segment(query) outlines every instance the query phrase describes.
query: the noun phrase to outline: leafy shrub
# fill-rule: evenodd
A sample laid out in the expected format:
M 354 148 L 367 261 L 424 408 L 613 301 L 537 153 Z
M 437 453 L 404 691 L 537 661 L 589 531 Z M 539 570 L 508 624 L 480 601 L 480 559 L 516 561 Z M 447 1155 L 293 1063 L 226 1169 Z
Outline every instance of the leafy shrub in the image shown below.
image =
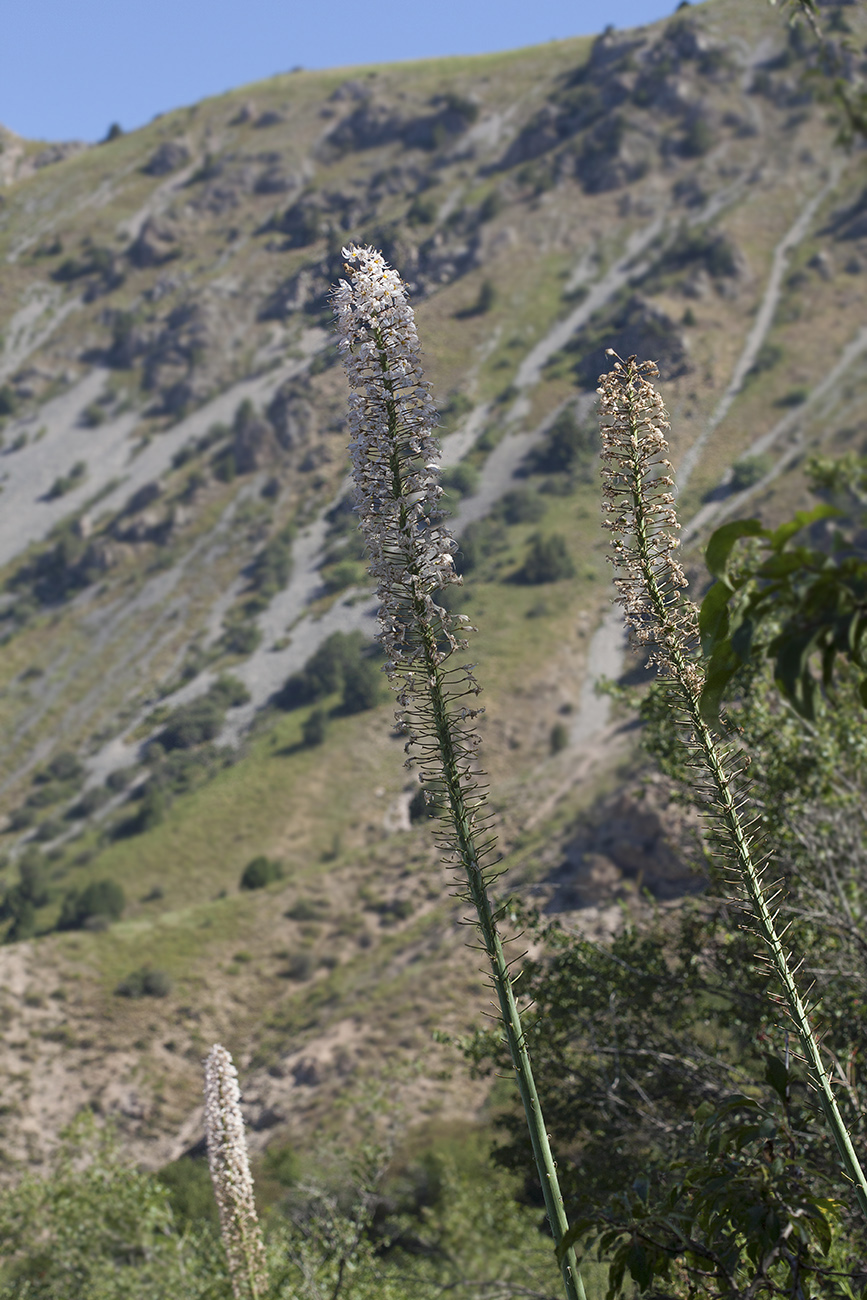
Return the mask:
M 225 713 L 230 708 L 239 706 L 250 700 L 249 692 L 238 679 L 224 674 L 210 688 L 207 693 L 173 710 L 157 739 L 165 750 L 186 749 L 213 740 L 219 733 L 225 720 Z
M 437 213 L 437 205 L 433 199 L 416 196 L 407 213 L 407 222 L 410 227 L 431 223 L 435 221 Z
M 342 698 L 340 708 L 344 714 L 353 714 L 375 708 L 383 698 L 383 689 L 381 673 L 375 662 L 370 659 L 359 659 L 345 666 Z
M 183 1156 L 163 1168 L 156 1175 L 157 1181 L 168 1190 L 168 1197 L 176 1222 L 183 1227 L 204 1222 L 218 1227 L 218 1214 L 206 1158 Z
M 469 525 L 462 533 L 459 540 L 459 549 L 455 556 L 455 567 L 460 574 L 465 574 L 478 569 L 485 560 L 504 547 L 506 543 L 505 530 L 499 521 L 492 519 L 483 519 Z
M 564 408 L 554 421 L 540 446 L 531 452 L 527 459 L 527 466 L 530 472 L 552 474 L 569 474 L 582 465 L 588 464 L 596 455 L 598 448 L 598 432 L 594 424 L 580 422 L 573 407 Z
M 455 427 L 473 408 L 473 402 L 467 395 L 461 392 L 455 392 L 450 396 L 445 404 L 440 410 L 440 425 L 444 432 L 452 431 Z
M 302 734 L 303 742 L 306 747 L 316 747 L 324 742 L 327 729 L 327 715 L 324 709 L 318 708 L 312 711 L 302 726 Z
M 43 906 L 48 900 L 47 875 L 47 864 L 43 853 L 33 847 L 28 847 L 19 860 L 19 888 L 21 895 L 36 907 Z
M 87 466 L 85 461 L 79 461 L 73 466 L 68 475 L 58 476 L 46 494 L 48 500 L 54 500 L 72 491 L 82 483 L 87 474 Z
M 314 972 L 316 963 L 312 955 L 308 952 L 298 952 L 290 957 L 284 970 L 279 973 L 284 977 L 301 983 L 310 979 Z
M 327 594 L 334 594 L 349 587 L 364 584 L 367 580 L 367 571 L 366 566 L 353 559 L 344 559 L 322 573 L 323 585 Z
M 251 621 L 232 621 L 227 624 L 221 638 L 222 649 L 228 654 L 246 656 L 252 654 L 262 642 L 262 633 L 259 627 Z
M 60 751 L 47 765 L 45 770 L 48 779 L 65 782 L 82 781 L 86 775 L 86 771 L 76 755 L 70 751 Z
M 115 995 L 133 999 L 137 999 L 148 996 L 157 998 L 161 998 L 169 995 L 172 988 L 172 982 L 170 978 L 163 970 L 146 968 L 136 970 L 119 982 L 115 990 Z
M 120 919 L 125 906 L 125 896 L 122 887 L 114 881 L 106 879 L 93 882 L 80 891 L 74 889 L 67 892 L 63 901 L 57 927 L 60 931 L 83 928 L 102 918 L 109 922 Z
M 562 580 L 573 577 L 575 572 L 574 564 L 569 554 L 565 540 L 561 534 L 555 533 L 547 536 L 536 534 L 531 538 L 524 563 L 516 576 L 517 580 L 530 585 L 535 585 Z
M 93 786 L 85 792 L 77 802 L 68 811 L 66 815 L 68 819 L 83 819 L 88 817 L 105 805 L 111 799 L 111 791 L 104 786 Z
M 783 354 L 783 348 L 778 344 L 766 341 L 759 349 L 754 362 L 747 375 L 748 379 L 754 378 L 774 368 L 781 361 Z
M 445 492 L 450 497 L 459 498 L 475 494 L 478 490 L 480 478 L 479 471 L 473 466 L 464 462 L 445 468 L 442 472 L 440 481 Z
M 297 922 L 310 922 L 320 920 L 322 910 L 321 906 L 312 900 L 301 898 L 285 913 L 286 917 Z
M 251 589 L 269 599 L 285 588 L 291 576 L 292 570 L 292 544 L 295 533 L 294 525 L 287 525 L 271 538 L 253 559 L 249 573 Z
M 108 790 L 113 793 L 119 793 L 128 787 L 136 774 L 137 770 L 136 766 L 128 766 L 116 770 L 108 774 L 105 781 L 105 785 Z
M 0 419 L 13 414 L 17 406 L 17 400 L 14 391 L 8 384 L 0 385 Z
M 556 754 L 562 751 L 568 746 L 569 740 L 569 731 L 563 722 L 556 722 L 551 730 L 549 740 L 551 753 Z
M 158 782 L 152 777 L 139 791 L 141 798 L 138 812 L 120 824 L 117 833 L 121 837 L 145 833 L 164 822 L 167 802 L 165 793 Z
M 768 455 L 747 456 L 735 462 L 732 468 L 731 486 L 734 491 L 741 491 L 753 486 L 761 480 L 769 472 L 773 465 L 773 459 Z
M 535 492 L 528 489 L 515 489 L 505 494 L 497 504 L 495 512 L 507 525 L 516 525 L 527 523 L 539 522 L 546 512 L 546 506 L 544 500 Z
M 307 661 L 303 670 L 290 676 L 282 689 L 275 698 L 278 707 L 289 710 L 333 694 L 342 688 L 347 667 L 360 658 L 365 646 L 363 635 L 359 632 L 344 633 L 338 631 L 329 636 Z
M 58 818 L 48 818 L 37 826 L 34 838 L 41 843 L 46 843 L 55 839 L 62 835 L 66 829 L 63 821 Z
M 257 856 L 249 862 L 242 872 L 239 884 L 241 889 L 250 891 L 260 889 L 277 880 L 283 879 L 284 871 L 281 863 L 270 859 L 264 856 Z

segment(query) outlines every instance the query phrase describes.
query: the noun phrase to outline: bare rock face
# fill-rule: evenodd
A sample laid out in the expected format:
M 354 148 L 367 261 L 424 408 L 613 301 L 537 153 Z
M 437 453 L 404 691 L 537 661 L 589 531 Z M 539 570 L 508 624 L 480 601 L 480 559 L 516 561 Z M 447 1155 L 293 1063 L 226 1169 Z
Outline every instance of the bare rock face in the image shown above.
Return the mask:
M 290 450 L 309 440 L 316 427 L 316 416 L 314 408 L 301 386 L 293 379 L 283 384 L 277 391 L 267 409 L 267 417 L 281 447 L 285 450 Z
M 647 889 L 657 900 L 666 901 L 701 890 L 705 879 L 696 868 L 696 816 L 670 800 L 663 781 L 657 781 L 647 787 L 639 799 L 629 792 L 621 792 L 605 804 L 592 824 L 584 827 L 565 845 L 563 862 L 553 876 L 558 889 L 553 907 L 583 907 L 609 904 L 627 889 Z
M 273 429 L 268 421 L 257 414 L 251 403 L 245 402 L 239 408 L 234 421 L 232 450 L 236 469 L 239 474 L 250 473 L 274 463 L 278 450 Z
M 635 354 L 657 361 L 662 379 L 669 380 L 689 372 L 691 365 L 682 329 L 661 308 L 639 294 L 634 294 L 608 320 L 588 331 L 581 331 L 566 348 L 569 353 L 575 352 L 579 359 L 575 367 L 576 378 L 586 388 L 595 389 L 598 376 L 606 367 L 606 349 L 610 347 L 623 357 Z
M 127 251 L 128 258 L 138 269 L 158 266 L 178 256 L 180 252 L 177 242 L 177 235 L 166 222 L 159 222 L 154 218 L 147 218 L 138 236 Z
M 181 141 L 164 141 L 153 153 L 142 169 L 144 173 L 153 176 L 162 176 L 167 175 L 187 165 L 190 161 L 191 156 L 188 147 Z

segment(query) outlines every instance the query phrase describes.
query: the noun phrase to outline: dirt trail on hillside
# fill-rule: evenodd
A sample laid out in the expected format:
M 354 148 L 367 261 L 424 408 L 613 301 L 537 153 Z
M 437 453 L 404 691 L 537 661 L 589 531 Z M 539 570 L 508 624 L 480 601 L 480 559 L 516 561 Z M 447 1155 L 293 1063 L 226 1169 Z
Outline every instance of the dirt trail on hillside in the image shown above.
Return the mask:
M 23 304 L 9 321 L 4 333 L 4 347 L 0 357 L 0 383 L 19 369 L 31 354 L 39 349 L 68 315 L 81 305 L 80 297 L 76 297 L 63 302 L 63 295 L 60 290 L 44 281 L 37 281 L 29 287 Z
M 677 489 L 680 493 L 685 489 L 699 461 L 702 451 L 724 419 L 741 390 L 771 327 L 779 302 L 790 255 L 808 234 L 812 220 L 821 205 L 836 187 L 843 173 L 843 163 L 835 163 L 825 186 L 804 205 L 795 221 L 774 249 L 770 273 L 754 322 L 725 391 L 703 431 L 683 456 L 677 470 Z

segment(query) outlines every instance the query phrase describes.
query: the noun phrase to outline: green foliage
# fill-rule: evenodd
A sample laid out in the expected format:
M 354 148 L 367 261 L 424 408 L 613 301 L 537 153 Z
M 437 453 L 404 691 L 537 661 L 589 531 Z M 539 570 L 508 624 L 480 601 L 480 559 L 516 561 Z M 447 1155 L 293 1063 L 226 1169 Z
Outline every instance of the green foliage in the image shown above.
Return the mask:
M 120 981 L 115 989 L 115 995 L 133 999 L 139 999 L 145 997 L 163 998 L 171 992 L 172 982 L 169 976 L 162 970 L 143 967 L 133 972 Z
M 473 466 L 465 462 L 461 462 L 456 465 L 445 468 L 441 473 L 440 480 L 446 496 L 453 499 L 457 499 L 475 494 L 478 490 L 480 479 L 479 471 Z
M 732 468 L 731 487 L 733 491 L 741 491 L 753 486 L 762 480 L 773 466 L 773 459 L 766 455 L 757 455 L 742 458 L 735 462 Z
M 455 566 L 460 575 L 480 570 L 485 562 L 504 549 L 507 543 L 506 532 L 501 522 L 494 518 L 486 518 L 470 524 L 462 532 L 459 541 L 459 549 L 455 556 Z
M 125 896 L 122 887 L 114 881 L 105 879 L 93 882 L 80 891 L 73 889 L 65 895 L 57 925 L 59 930 L 67 930 L 93 926 L 101 921 L 106 923 L 119 919 L 125 907 Z
M 440 423 L 443 433 L 452 432 L 460 422 L 473 408 L 473 402 L 467 395 L 461 392 L 454 392 L 440 410 Z
M 694 1129 L 696 1156 L 675 1162 L 656 1178 L 639 1178 L 602 1211 L 574 1221 L 569 1237 L 609 1261 L 609 1300 L 631 1289 L 626 1275 L 642 1294 L 659 1286 L 674 1294 L 756 1295 L 801 1297 L 807 1282 L 813 1295 L 851 1296 L 849 1275 L 855 1262 L 843 1235 L 839 1204 L 827 1179 L 804 1163 L 786 1112 L 787 1068 L 779 1058 L 770 1058 L 768 1073 L 780 1075 L 779 1094 L 768 1107 L 743 1094 L 698 1107 Z
M 260 855 L 250 861 L 246 866 L 241 875 L 239 885 L 240 889 L 250 891 L 260 889 L 275 881 L 283 879 L 284 875 L 284 870 L 281 863 Z
M 343 689 L 340 707 L 340 711 L 345 714 L 354 714 L 374 708 L 384 699 L 384 686 L 380 666 L 374 660 L 367 658 L 360 658 L 345 665 L 343 676 Z
M 241 706 L 249 700 L 249 692 L 237 678 L 224 673 L 209 689 L 207 693 L 173 710 L 156 738 L 165 750 L 188 749 L 213 740 L 221 731 L 227 709 Z
M 326 736 L 328 719 L 326 711 L 320 708 L 316 708 L 309 714 L 302 727 L 302 737 L 304 745 L 310 748 L 316 747 L 324 742 Z
M 36 909 L 45 905 L 48 901 L 47 864 L 43 853 L 31 844 L 23 852 L 18 862 L 19 878 L 17 885 L 7 888 L 0 902 L 0 921 L 11 921 L 5 937 L 5 942 L 13 942 L 33 937 L 36 930 Z
M 563 722 L 558 722 L 552 727 L 549 738 L 550 749 L 552 754 L 556 754 L 567 748 L 569 741 L 569 730 Z
M 292 545 L 295 535 L 294 525 L 287 525 L 273 536 L 255 557 L 250 568 L 249 575 L 250 586 L 253 591 L 269 600 L 286 586 L 292 574 Z
M 328 637 L 309 659 L 301 672 L 291 675 L 274 700 L 280 708 L 290 710 L 341 691 L 343 695 L 342 709 L 349 713 L 372 707 L 379 702 L 380 682 L 378 668 L 366 655 L 366 643 L 361 632 L 344 633 L 338 632 Z
M 537 533 L 530 540 L 524 563 L 516 576 L 518 581 L 531 585 L 535 585 L 553 582 L 574 577 L 575 568 L 564 537 L 558 533 L 547 535 Z
M 580 470 L 586 470 L 596 457 L 599 443 L 595 422 L 580 422 L 573 406 L 567 406 L 555 419 L 540 446 L 532 451 L 527 458 L 527 469 L 534 473 L 571 475 Z
M 785 697 L 808 720 L 815 717 L 819 687 L 832 691 L 837 658 L 852 665 L 859 677 L 861 702 L 867 708 L 867 561 L 838 533 L 831 546 L 821 548 L 795 543 L 798 533 L 837 514 L 830 505 L 821 505 L 809 512 L 801 512 L 775 530 L 764 529 L 758 520 L 735 520 L 717 529 L 708 543 L 705 562 L 716 580 L 701 603 L 700 622 L 702 648 L 707 664 L 701 709 L 710 721 L 718 719 L 722 697 L 740 667 L 749 660 L 767 658 L 773 662 L 775 677 Z M 756 540 L 744 557 L 735 548 L 744 537 Z M 813 659 L 820 663 L 820 679 L 814 674 Z
M 541 929 L 548 951 L 526 967 L 521 983 L 535 1015 L 528 1032 L 542 1103 L 552 1135 L 565 1155 L 558 1169 L 577 1234 L 592 1233 L 614 1266 L 610 1281 L 614 1292 L 636 1285 L 670 1295 L 728 1297 L 747 1291 L 797 1295 L 789 1267 L 809 1273 L 811 1296 L 850 1294 L 866 1243 L 864 1226 L 842 1181 L 813 1092 L 798 1062 L 784 1069 L 789 1035 L 768 995 L 774 985 L 751 930 L 733 925 L 730 886 L 715 862 L 713 837 L 696 836 L 679 847 L 701 875 L 705 891 L 672 913 L 640 913 L 608 942 L 577 941 L 554 926 Z M 865 1083 L 851 1065 L 867 1048 L 867 977 L 860 957 L 867 892 L 867 834 L 861 813 L 867 791 L 867 718 L 855 711 L 853 675 L 841 671 L 835 707 L 823 707 L 809 725 L 782 703 L 767 667 L 757 663 L 740 670 L 727 705 L 756 788 L 761 839 L 775 848 L 773 870 L 783 889 L 788 941 L 816 980 L 812 996 L 826 1049 L 848 1080 L 838 1096 L 859 1147 L 864 1143 Z M 697 800 L 695 774 L 665 682 L 653 685 L 640 701 L 644 743 L 686 804 Z M 503 1121 L 511 1139 L 498 1151 L 501 1162 L 524 1173 L 530 1195 L 538 1195 L 522 1118 L 514 1114 Z M 479 1035 L 467 1048 L 476 1068 L 507 1064 L 494 1034 Z M 724 1101 L 740 1089 L 736 1104 Z
M 3 1264 L 0 1273 L 0 1296 L 13 1300 L 159 1300 L 170 1294 L 190 1300 L 207 1295 L 228 1299 L 228 1292 L 218 1284 L 219 1270 L 214 1250 L 201 1241 L 183 1243 L 174 1231 L 167 1190 L 148 1175 L 129 1168 L 120 1157 L 111 1129 L 99 1129 L 92 1115 L 86 1110 L 65 1133 L 50 1176 L 42 1178 L 28 1174 L 0 1194 L 0 1237 L 3 1241 Z
M 513 489 L 505 494 L 496 505 L 492 513 L 509 525 L 516 525 L 539 522 L 546 514 L 546 503 L 539 494 L 529 489 Z
M 169 1202 L 175 1222 L 182 1228 L 201 1223 L 208 1223 L 217 1228 L 219 1220 L 211 1181 L 206 1159 L 184 1156 L 163 1167 L 156 1176 L 158 1183 L 167 1189 Z
M 80 486 L 87 474 L 87 466 L 85 461 L 78 461 L 73 466 L 68 475 L 57 477 L 45 496 L 49 500 L 57 499 Z

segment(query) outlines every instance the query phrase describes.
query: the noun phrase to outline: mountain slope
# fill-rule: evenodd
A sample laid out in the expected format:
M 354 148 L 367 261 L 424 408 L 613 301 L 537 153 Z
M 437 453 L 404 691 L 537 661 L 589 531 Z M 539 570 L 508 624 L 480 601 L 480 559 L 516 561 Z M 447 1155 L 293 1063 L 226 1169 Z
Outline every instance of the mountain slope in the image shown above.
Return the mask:
M 257 1143 L 335 1122 L 374 1074 L 398 1076 L 411 1116 L 464 1113 L 484 1098 L 429 1040 L 433 1027 L 466 1029 L 486 1003 L 435 853 L 390 729 L 390 704 L 349 710 L 345 674 L 366 684 L 355 704 L 375 705 L 366 650 L 376 624 L 347 500 L 343 380 L 331 345 L 328 298 L 347 240 L 378 244 L 411 284 L 429 373 L 442 411 L 444 454 L 487 708 L 482 728 L 510 887 L 531 890 L 588 929 L 616 924 L 615 898 L 643 883 L 667 900 L 691 886 L 665 839 L 680 827 L 663 794 L 617 796 L 632 744 L 591 690 L 599 674 L 618 672 L 623 650 L 606 583 L 593 460 L 592 395 L 607 345 L 658 359 L 670 408 L 686 535 L 694 540 L 732 510 L 780 515 L 804 498 L 797 464 L 810 447 L 838 451 L 863 444 L 866 236 L 863 155 L 838 152 L 824 110 L 810 98 L 800 37 L 751 0 L 715 0 L 647 28 L 480 58 L 282 76 L 159 118 L 143 130 L 67 156 L 17 144 L 0 193 L 1 632 L 0 703 L 6 898 L 3 1150 L 9 1162 L 39 1158 L 61 1123 L 85 1103 L 118 1115 L 138 1156 L 158 1164 L 197 1139 L 198 1062 L 210 1041 L 223 1038 L 243 1059 Z M 283 688 L 326 642 L 346 656 L 313 700 L 309 680 Z M 86 887 L 109 879 L 125 890 L 123 917 L 109 925 Z M 263 854 L 285 873 L 261 890 L 238 889 L 244 865 Z M 564 538 L 566 561 L 539 565 L 535 535 Z M 303 730 L 317 708 L 330 715 L 321 745 Z M 595 830 L 578 850 L 580 818 L 595 805 Z

